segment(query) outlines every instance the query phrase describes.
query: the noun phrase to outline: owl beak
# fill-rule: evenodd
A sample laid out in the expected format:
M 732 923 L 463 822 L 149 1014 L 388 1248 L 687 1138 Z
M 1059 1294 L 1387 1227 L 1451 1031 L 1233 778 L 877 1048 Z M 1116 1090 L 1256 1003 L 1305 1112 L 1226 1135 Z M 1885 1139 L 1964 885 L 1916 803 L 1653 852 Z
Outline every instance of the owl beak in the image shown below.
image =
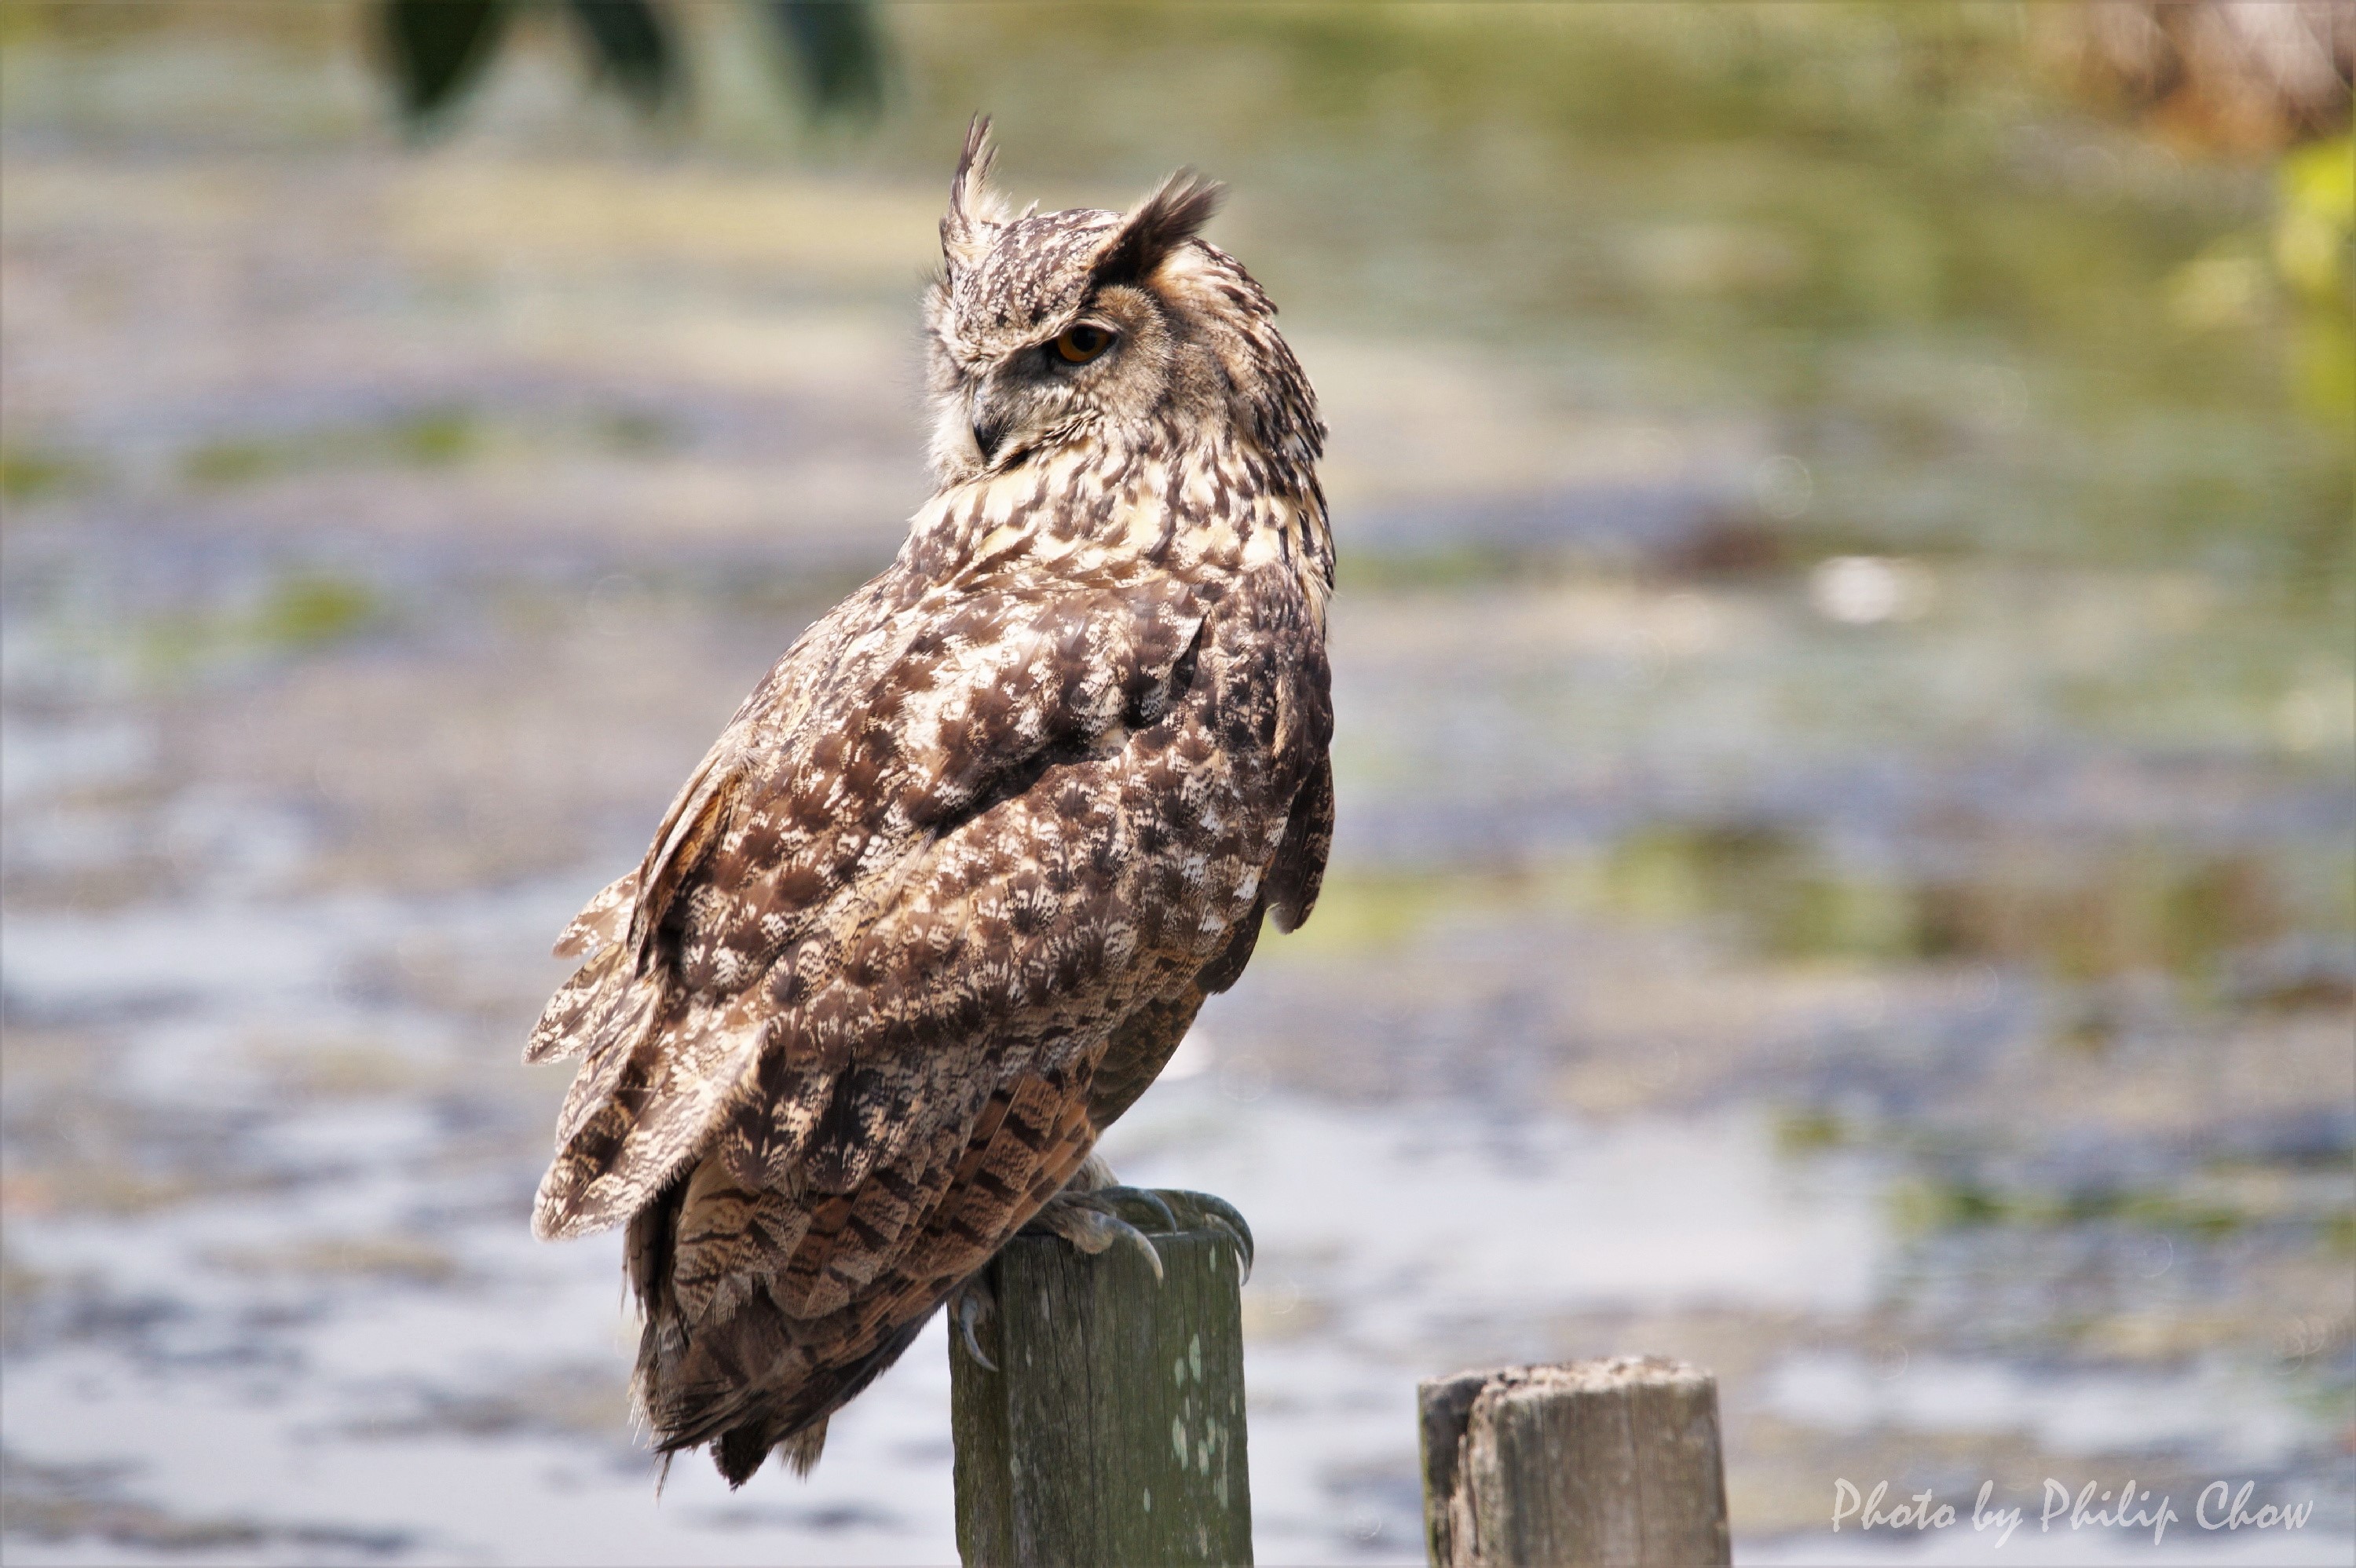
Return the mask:
M 994 461 L 997 449 L 1005 437 L 1006 428 L 1003 423 L 988 421 L 976 418 L 969 428 L 985 465 Z
M 991 379 L 985 378 L 972 387 L 968 397 L 969 425 L 984 466 L 993 463 L 1012 427 L 1012 421 L 1004 406 L 993 407 L 993 386 Z

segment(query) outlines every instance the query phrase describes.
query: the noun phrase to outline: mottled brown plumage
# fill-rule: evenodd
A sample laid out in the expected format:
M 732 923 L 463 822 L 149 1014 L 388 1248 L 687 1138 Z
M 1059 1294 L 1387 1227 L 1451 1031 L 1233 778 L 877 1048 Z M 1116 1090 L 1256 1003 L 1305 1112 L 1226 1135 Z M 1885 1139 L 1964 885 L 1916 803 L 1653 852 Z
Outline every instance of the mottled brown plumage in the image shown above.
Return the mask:
M 749 698 L 678 795 L 642 865 L 597 895 L 558 944 L 584 965 L 547 1007 L 526 1058 L 582 1057 L 533 1220 L 544 1238 L 628 1223 L 627 1271 L 646 1318 L 636 1389 L 663 1452 L 706 1445 L 736 1484 L 778 1447 L 805 1470 L 821 1448 L 827 1418 L 895 1357 L 940 1303 L 1074 1178 L 1101 1131 L 1157 1074 L 1204 1000 L 1239 975 L 1267 915 L 1290 930 L 1313 905 L 1331 828 L 1330 707 L 1323 629 L 1333 554 L 1314 466 L 1323 437 L 1312 394 L 1260 290 L 1238 263 L 1194 236 L 1216 193 L 1181 176 L 1125 215 L 1087 210 L 1008 217 L 986 189 L 989 153 L 978 121 L 958 170 L 926 315 L 939 485 L 893 565 L 806 632 Z

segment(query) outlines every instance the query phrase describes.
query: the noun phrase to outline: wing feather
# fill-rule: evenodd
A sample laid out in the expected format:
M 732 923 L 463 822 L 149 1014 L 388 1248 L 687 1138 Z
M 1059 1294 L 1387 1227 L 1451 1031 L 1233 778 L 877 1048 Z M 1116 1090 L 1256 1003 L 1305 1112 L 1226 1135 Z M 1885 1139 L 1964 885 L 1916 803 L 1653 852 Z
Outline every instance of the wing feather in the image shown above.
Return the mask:
M 623 1222 L 688 1163 L 706 1131 L 756 1064 L 767 1024 L 739 997 L 731 1007 L 701 1010 L 687 1028 L 643 1028 L 634 1039 L 626 1035 L 585 1062 L 559 1116 L 558 1153 L 540 1186 L 534 1208 L 534 1232 L 544 1239 L 583 1235 Z M 643 997 L 653 988 L 640 986 L 630 994 Z
M 606 886 L 586 904 L 562 933 L 552 952 L 554 957 L 584 957 L 619 942 L 626 928 L 630 910 L 636 901 L 640 874 L 635 869 Z
M 1020 1077 L 1001 1085 L 971 1118 L 909 1148 L 895 1168 L 873 1174 L 856 1195 L 834 1197 L 804 1211 L 806 1228 L 784 1269 L 743 1266 L 765 1256 L 745 1232 L 763 1211 L 758 1202 L 699 1167 L 678 1216 L 674 1277 L 682 1307 L 692 1292 L 703 1303 L 684 1332 L 665 1337 L 650 1314 L 637 1388 L 642 1410 L 666 1452 L 712 1442 L 749 1421 L 755 1440 L 737 1445 L 756 1456 L 842 1403 L 897 1349 L 894 1335 L 906 1324 L 922 1322 L 955 1285 L 980 1266 L 1019 1222 L 1072 1178 L 1091 1147 L 1085 1074 L 1062 1072 Z M 897 1246 L 873 1246 L 862 1232 L 878 1224 L 891 1225 Z
M 1296 921 L 1313 900 L 1332 818 L 1323 656 L 1283 668 L 1268 658 L 1289 627 L 1269 625 L 1248 596 L 1203 595 L 1169 578 L 1077 585 L 1069 578 L 911 600 L 880 620 L 808 635 L 747 704 L 677 799 L 640 869 L 601 895 L 574 924 L 599 947 L 543 1019 L 535 1051 L 585 1051 L 534 1213 L 542 1235 L 575 1235 L 630 1220 L 629 1264 L 648 1314 L 638 1389 L 664 1449 L 710 1443 L 733 1480 L 782 1443 L 814 1458 L 825 1417 L 899 1352 L 921 1319 L 1072 1177 L 1100 1129 L 1157 1072 L 1207 989 L 1222 988 L 1248 956 L 1263 910 Z M 1121 1066 L 1101 1097 L 1090 1086 L 1108 1051 Z
M 530 1064 L 594 1054 L 609 1041 L 616 1024 L 616 1011 L 632 1001 L 624 955 L 618 947 L 609 946 L 597 951 L 552 997 L 527 1041 L 523 1060 Z
M 1280 932 L 1293 932 L 1309 918 L 1316 903 L 1329 854 L 1333 827 L 1334 799 L 1331 762 L 1322 752 L 1289 813 L 1284 836 L 1267 878 L 1269 905 Z
M 793 733 L 771 738 L 750 704 L 680 792 L 637 876 L 627 940 L 591 960 L 552 1003 L 530 1048 L 538 1061 L 577 1052 L 588 1056 L 559 1125 L 559 1155 L 541 1188 L 536 1222 L 548 1234 L 573 1235 L 622 1221 L 673 1175 L 734 1104 L 766 1113 L 759 1162 L 775 1173 L 808 1158 L 821 1187 L 847 1192 L 926 1124 L 909 1114 L 968 1072 L 946 1047 L 992 1018 L 1017 1023 L 1012 1045 L 1023 1055 L 1023 1021 L 1054 999 L 1097 987 L 1137 945 L 1099 917 L 1134 900 L 1138 847 L 1121 843 L 1128 799 L 1155 794 L 1122 775 L 1133 764 L 1169 773 L 1171 735 L 1104 756 L 1091 750 L 1132 710 L 1163 691 L 1203 622 L 1199 610 L 1166 587 L 1074 596 L 1066 584 L 1050 599 L 1000 594 L 946 617 L 930 611 L 923 635 L 871 639 L 884 668 L 813 674 L 841 698 L 800 703 Z M 744 1082 L 766 1041 L 799 1072 L 770 1093 Z

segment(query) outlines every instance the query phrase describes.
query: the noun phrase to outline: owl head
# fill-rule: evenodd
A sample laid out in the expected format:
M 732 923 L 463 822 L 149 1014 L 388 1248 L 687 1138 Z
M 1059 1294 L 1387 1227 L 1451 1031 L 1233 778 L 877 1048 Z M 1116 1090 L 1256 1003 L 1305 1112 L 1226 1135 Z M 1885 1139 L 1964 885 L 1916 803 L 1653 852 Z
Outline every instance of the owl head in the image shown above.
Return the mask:
M 1196 235 L 1215 210 L 1224 188 L 1181 170 L 1125 214 L 1089 208 L 1014 215 L 989 187 L 988 120 L 977 117 L 969 132 L 941 227 L 944 269 L 926 296 L 927 376 L 936 415 L 931 454 L 944 485 L 1036 463 L 1076 443 L 1183 445 L 1224 439 L 1251 439 L 1283 466 L 1313 463 L 1323 435 L 1305 379 L 1273 325 L 1274 306 L 1239 263 Z

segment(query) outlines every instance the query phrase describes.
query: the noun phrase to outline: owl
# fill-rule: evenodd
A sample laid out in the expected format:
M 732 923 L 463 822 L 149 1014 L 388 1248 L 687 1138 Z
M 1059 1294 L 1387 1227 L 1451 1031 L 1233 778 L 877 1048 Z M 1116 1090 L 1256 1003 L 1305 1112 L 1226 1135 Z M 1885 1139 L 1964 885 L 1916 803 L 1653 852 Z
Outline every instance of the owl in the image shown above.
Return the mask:
M 543 1239 L 626 1224 L 626 1272 L 645 1320 L 633 1393 L 657 1448 L 667 1456 L 705 1445 L 733 1486 L 779 1450 L 798 1472 L 817 1462 L 830 1415 L 870 1382 L 1019 1228 L 1040 1221 L 1093 1249 L 1125 1225 L 1103 1200 L 1092 1146 L 1159 1073 L 1206 998 L 1237 980 L 1267 920 L 1290 931 L 1315 902 L 1333 820 L 1325 620 L 1334 556 L 1316 468 L 1324 435 L 1309 384 L 1245 267 L 1197 236 L 1220 192 L 1182 173 L 1128 211 L 1010 212 L 990 191 L 987 122 L 969 131 L 941 228 L 944 266 L 924 304 L 936 488 L 890 567 L 809 628 L 751 694 L 678 794 L 640 865 L 598 894 L 563 933 L 557 953 L 583 960 L 532 1033 L 527 1061 L 581 1057 L 533 1217 Z

